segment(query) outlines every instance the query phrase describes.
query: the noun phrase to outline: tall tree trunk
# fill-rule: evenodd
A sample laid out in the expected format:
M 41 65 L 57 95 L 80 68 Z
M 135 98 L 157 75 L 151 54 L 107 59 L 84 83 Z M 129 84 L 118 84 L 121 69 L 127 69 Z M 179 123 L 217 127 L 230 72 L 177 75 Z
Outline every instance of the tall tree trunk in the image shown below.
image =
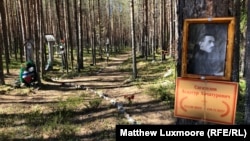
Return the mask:
M 92 51 L 92 64 L 95 65 L 96 65 L 96 53 L 95 38 L 96 40 L 95 36 L 95 32 L 96 34 L 95 29 L 95 14 L 94 10 L 95 12 L 95 7 L 94 2 L 96 1 L 92 0 L 92 6 L 91 11 L 92 17 L 90 21 L 92 21 L 91 24 L 92 22 L 91 29 L 91 37 L 92 43 L 91 41 L 92 45 L 91 43 Z
M 2 0 L 0 7 L 1 11 L 1 16 L 2 26 L 3 38 L 4 46 L 5 54 L 6 68 L 7 74 L 11 73 L 9 71 L 9 58 L 8 43 L 8 37 L 7 30 L 8 32 L 7 25 L 6 14 L 4 4 L 4 0 Z
M 156 20 L 157 16 L 156 11 L 156 4 L 155 0 L 154 0 L 152 4 L 153 9 L 152 13 L 154 14 L 152 16 L 153 20 L 152 18 L 153 24 L 153 32 L 152 47 L 152 55 L 153 57 L 152 59 L 154 62 L 156 57 L 155 56 L 156 42 Z
M 161 60 L 162 62 L 165 58 L 165 51 L 164 53 L 165 47 L 165 21 L 166 17 L 165 14 L 166 16 L 165 7 L 165 3 L 166 3 L 165 1 L 161 1 L 161 9 L 160 7 L 161 11 L 161 19 L 160 23 L 161 23 L 160 25 L 161 29 L 160 27 L 161 31 L 160 29 L 161 33 L 161 38 L 160 38 L 161 40 L 160 44 L 161 48 Z
M 131 29 L 132 45 L 132 67 L 133 71 L 132 74 L 132 78 L 135 79 L 137 78 L 137 66 L 136 57 L 136 53 L 135 38 L 135 30 L 134 15 L 134 0 L 131 0 L 131 14 L 130 12 L 131 16 Z
M 20 24 L 21 28 L 22 34 L 22 39 L 21 46 L 22 44 L 21 48 L 22 48 L 20 55 L 21 53 L 21 62 L 23 62 L 23 57 L 22 57 L 23 55 L 26 56 L 26 50 L 24 46 L 24 45 L 26 38 L 27 34 L 26 29 L 26 23 L 25 16 L 24 7 L 23 0 L 21 0 L 19 1 L 20 7 L 20 18 L 21 26 Z M 26 60 L 26 57 L 25 58 Z
M 9 50 L 8 48 L 9 57 L 11 57 L 14 50 L 12 44 L 12 40 L 13 36 L 11 31 L 12 31 L 11 17 L 14 17 L 10 15 L 14 12 L 11 11 L 14 9 L 9 9 L 8 7 L 8 2 L 10 3 L 9 5 L 12 6 L 14 5 L 10 5 L 12 4 L 12 1 L 7 1 L 6 2 L 6 16 L 7 26 L 8 24 L 7 28 L 8 32 L 7 30 L 8 39 L 7 37 L 8 41 L 8 46 Z M 10 64 L 10 60 L 9 58 L 9 62 Z
M 37 67 L 38 74 L 39 80 L 43 79 L 44 73 L 45 64 L 44 53 L 45 55 L 44 51 L 44 47 L 45 45 L 43 43 L 43 34 L 45 30 L 45 25 L 44 14 L 42 0 L 40 0 L 40 4 L 39 5 L 41 10 L 40 13 L 41 11 L 40 16 L 40 27 L 41 27 L 40 31 L 40 35 L 39 39 L 40 37 L 39 47 L 38 47 L 40 51 L 39 55 L 40 61 L 39 65 Z
M 64 32 L 65 36 L 64 38 L 65 40 L 65 59 L 66 57 L 65 61 L 65 65 L 67 73 L 68 73 L 69 69 L 68 65 L 69 51 L 69 40 L 68 42 L 69 36 L 69 29 L 67 29 L 67 20 L 69 20 L 69 16 L 68 18 L 66 14 L 67 12 L 67 8 L 65 0 L 63 3 L 63 11 L 64 15 L 63 13 L 64 17 L 65 17 L 63 23 L 64 21 L 64 28 L 65 32 L 64 30 L 65 34 Z
M 145 33 L 143 39 L 144 37 L 145 49 L 145 53 L 144 51 L 145 59 L 146 60 L 148 60 L 148 56 L 149 42 L 149 34 L 148 30 L 149 32 L 148 19 L 148 12 L 149 14 L 148 9 L 148 0 L 145 0 L 144 12 L 145 14 L 145 20 L 144 31 Z
M 80 56 L 79 61 L 79 67 L 80 69 L 84 69 L 84 63 L 83 56 L 84 58 L 83 54 L 84 55 L 83 49 L 84 41 L 84 37 L 83 39 L 84 35 L 83 28 L 84 22 L 83 17 L 84 19 L 83 13 L 83 9 L 82 11 L 83 6 L 83 2 L 80 0 L 79 3 L 80 7 L 80 11 L 79 16 L 80 14 L 79 19 L 79 25 L 80 23 L 79 28 L 79 33 L 80 31 L 79 36 L 80 36 L 79 43 L 80 41 L 79 50 L 80 48 L 79 54 L 79 58 Z
M 70 10 L 71 12 L 70 7 L 70 0 L 67 0 L 67 7 L 68 21 L 68 25 L 69 39 L 69 44 L 71 51 L 70 49 L 71 53 L 71 67 L 73 70 L 74 66 L 74 61 L 73 46 L 73 35 L 71 27 L 72 27 L 71 22 L 72 24 L 70 17 L 71 17 L 71 13 Z
M 178 8 L 177 10 L 178 5 L 177 7 L 178 3 L 178 1 L 175 1 L 175 14 L 176 12 L 174 20 L 175 25 L 174 23 L 175 30 L 174 28 L 175 32 L 175 37 L 174 41 L 175 51 L 175 55 L 174 59 L 177 60 L 178 58 L 178 40 L 180 37 L 178 34 L 178 19 L 177 12 Z
M 30 0 L 25 1 L 27 2 L 27 17 L 28 25 L 27 23 L 28 27 L 27 26 L 28 30 L 28 39 L 31 39 L 32 38 L 32 34 L 31 25 L 32 25 L 31 20 L 31 11 L 33 10 L 29 10 L 33 7 L 31 5 L 32 1 Z M 26 58 L 27 60 L 27 57 Z
M 64 29 L 63 22 L 64 24 L 63 17 L 63 12 L 64 14 L 63 9 L 63 5 L 64 1 L 58 0 L 55 1 L 56 7 L 56 12 L 58 20 L 58 28 L 59 32 L 60 40 L 65 40 L 64 37 Z
M 1 57 L 3 53 L 2 51 L 3 49 L 2 45 L 4 44 L 1 44 L 0 47 L 0 85 L 5 85 L 4 75 L 3 62 L 2 57 Z M 0 0 L 0 12 L 2 24 L 2 31 L 5 32 L 6 32 L 6 23 L 4 23 L 5 21 L 5 11 L 4 4 L 4 0 Z M 2 34 L 4 35 L 7 33 Z
M 34 8 L 35 12 L 35 15 L 33 15 L 37 18 L 35 18 L 36 24 L 34 26 L 36 30 L 35 31 L 35 58 L 36 65 L 37 75 L 36 77 L 39 85 L 41 84 L 40 75 L 40 61 L 42 61 L 38 58 L 40 58 L 39 53 L 40 48 L 38 47 L 42 44 L 40 44 L 42 39 L 41 26 L 41 12 L 42 10 L 40 8 L 40 0 L 37 0 L 33 3 L 35 3 L 35 10 Z
M 13 24 L 12 22 L 13 26 L 13 31 L 12 31 L 14 38 L 14 47 L 15 59 L 17 62 L 18 58 L 18 53 L 21 47 L 20 46 L 20 37 L 22 36 L 18 35 L 22 32 L 21 31 L 19 27 L 19 22 L 20 24 L 19 20 L 19 16 L 18 12 L 19 14 L 18 7 L 18 2 L 14 2 L 14 6 L 16 10 L 15 10 L 13 14 L 15 13 L 15 15 L 13 15 Z
M 248 0 L 248 4 L 246 5 L 248 5 L 247 14 L 247 28 L 246 41 L 247 39 L 246 43 L 245 56 L 245 63 L 246 61 L 245 68 L 246 84 L 247 88 L 246 86 L 245 104 L 246 102 L 245 107 L 245 122 L 246 124 L 250 124 L 250 8 L 249 10 L 250 4 L 250 0 Z
M 103 57 L 102 46 L 101 42 L 102 38 L 101 29 L 101 13 L 100 4 L 100 0 L 98 0 L 98 33 L 99 37 L 98 39 L 99 49 L 99 53 L 102 60 Z
M 108 41 L 107 48 L 107 52 L 111 52 L 112 51 L 111 48 L 111 5 L 110 0 L 108 0 L 108 7 L 107 8 L 108 12 L 107 10 L 108 20 L 108 27 L 107 31 L 108 29 L 107 34 L 107 43 Z
M 76 42 L 77 48 L 76 46 L 77 52 L 76 50 L 77 56 L 77 71 L 79 74 L 80 70 L 80 66 L 79 68 L 80 60 L 80 43 L 79 39 L 80 39 L 79 33 L 80 33 L 79 27 L 80 25 L 79 20 L 80 22 L 79 17 L 80 17 L 79 14 L 81 12 L 78 12 L 78 0 L 74 0 L 74 5 L 75 9 L 74 7 L 75 12 L 74 10 L 75 14 L 75 28 L 76 38 Z

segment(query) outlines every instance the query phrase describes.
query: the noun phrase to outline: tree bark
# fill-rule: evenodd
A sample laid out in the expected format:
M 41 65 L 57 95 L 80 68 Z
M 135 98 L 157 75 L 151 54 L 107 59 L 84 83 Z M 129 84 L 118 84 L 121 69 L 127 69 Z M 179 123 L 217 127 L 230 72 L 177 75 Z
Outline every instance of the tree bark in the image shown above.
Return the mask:
M 0 10 L 2 25 L 2 31 L 4 32 L 6 32 L 6 23 L 4 23 L 5 21 L 5 11 L 4 4 L 4 0 L 0 0 Z M 3 62 L 2 57 L 0 57 L 0 85 L 4 85 L 5 83 L 4 77 Z M 0 56 L 2 56 L 3 52 L 2 53 L 3 48 L 1 44 L 0 47 Z M 3 33 L 5 34 L 7 33 Z
M 137 64 L 136 59 L 136 54 L 135 39 L 135 30 L 134 15 L 134 0 L 131 0 L 131 14 L 130 12 L 131 16 L 131 29 L 132 45 L 132 67 L 133 71 L 132 74 L 132 78 L 135 79 L 137 78 L 137 68 L 136 64 L 137 66 L 136 62 Z
M 247 42 L 246 40 L 245 58 L 246 62 L 245 67 L 246 85 L 247 86 L 246 88 L 245 103 L 246 103 L 245 106 L 245 122 L 246 124 L 250 124 L 250 70 L 249 72 L 250 68 L 250 9 L 248 8 L 247 13 L 247 31 L 246 38 Z M 250 4 L 250 0 L 248 0 L 248 4 L 247 4 L 249 8 Z
M 8 32 L 7 25 L 6 14 L 4 4 L 4 0 L 2 0 L 1 2 L 0 0 L 1 4 L 0 6 L 1 12 L 2 28 L 3 36 L 4 48 L 5 54 L 6 68 L 7 74 L 11 73 L 9 71 L 9 58 L 8 43 L 8 37 L 7 30 Z M 3 83 L 4 85 L 4 80 Z

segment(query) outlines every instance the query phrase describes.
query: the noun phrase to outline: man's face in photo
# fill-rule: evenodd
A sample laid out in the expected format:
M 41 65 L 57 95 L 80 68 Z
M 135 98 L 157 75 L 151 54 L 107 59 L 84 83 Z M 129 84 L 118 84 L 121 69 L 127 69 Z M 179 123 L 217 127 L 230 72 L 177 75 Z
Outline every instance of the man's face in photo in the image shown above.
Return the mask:
M 212 52 L 213 49 L 215 45 L 214 46 L 215 42 L 215 38 L 214 37 L 210 35 L 206 35 L 199 43 L 200 49 L 204 51 L 209 53 Z

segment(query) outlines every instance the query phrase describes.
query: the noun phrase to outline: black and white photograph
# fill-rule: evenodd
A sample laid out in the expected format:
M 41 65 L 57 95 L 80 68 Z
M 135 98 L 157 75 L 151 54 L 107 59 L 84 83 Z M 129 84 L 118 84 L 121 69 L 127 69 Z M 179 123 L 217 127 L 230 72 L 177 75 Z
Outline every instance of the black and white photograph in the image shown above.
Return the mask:
M 182 55 L 182 77 L 197 78 L 201 79 L 222 80 L 230 80 L 231 76 L 232 68 L 232 64 L 234 41 L 234 37 L 235 29 L 234 31 L 235 22 L 235 18 L 198 18 L 194 19 L 185 19 L 183 28 Z
M 227 33 L 228 25 L 226 24 L 216 24 L 210 23 L 212 24 L 191 24 L 189 25 L 188 40 L 188 47 L 187 51 L 188 51 L 187 73 L 193 74 L 217 76 L 224 76 L 226 53 Z

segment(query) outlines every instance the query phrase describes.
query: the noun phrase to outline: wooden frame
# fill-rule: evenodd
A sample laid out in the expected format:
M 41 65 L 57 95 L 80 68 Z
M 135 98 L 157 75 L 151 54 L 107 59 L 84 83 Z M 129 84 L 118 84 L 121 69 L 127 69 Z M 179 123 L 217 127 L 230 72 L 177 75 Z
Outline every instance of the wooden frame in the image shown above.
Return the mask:
M 187 19 L 184 20 L 183 32 L 182 55 L 182 66 L 181 77 L 194 78 L 216 80 L 224 80 L 228 81 L 231 79 L 232 65 L 232 59 L 234 42 L 235 24 L 235 17 L 222 17 L 218 18 L 209 18 Z M 214 45 L 213 50 L 209 55 L 204 55 L 209 59 L 205 59 L 200 55 L 194 54 L 200 51 L 201 46 L 205 46 L 201 42 L 206 34 L 212 35 L 214 40 L 213 45 Z M 198 56 L 203 58 L 203 62 L 201 61 L 202 59 L 198 59 L 197 63 L 194 66 L 192 62 L 196 62 L 192 60 Z M 208 64 L 206 68 L 202 66 Z M 204 52 L 200 54 L 205 54 Z M 219 73 L 219 69 L 221 70 Z

